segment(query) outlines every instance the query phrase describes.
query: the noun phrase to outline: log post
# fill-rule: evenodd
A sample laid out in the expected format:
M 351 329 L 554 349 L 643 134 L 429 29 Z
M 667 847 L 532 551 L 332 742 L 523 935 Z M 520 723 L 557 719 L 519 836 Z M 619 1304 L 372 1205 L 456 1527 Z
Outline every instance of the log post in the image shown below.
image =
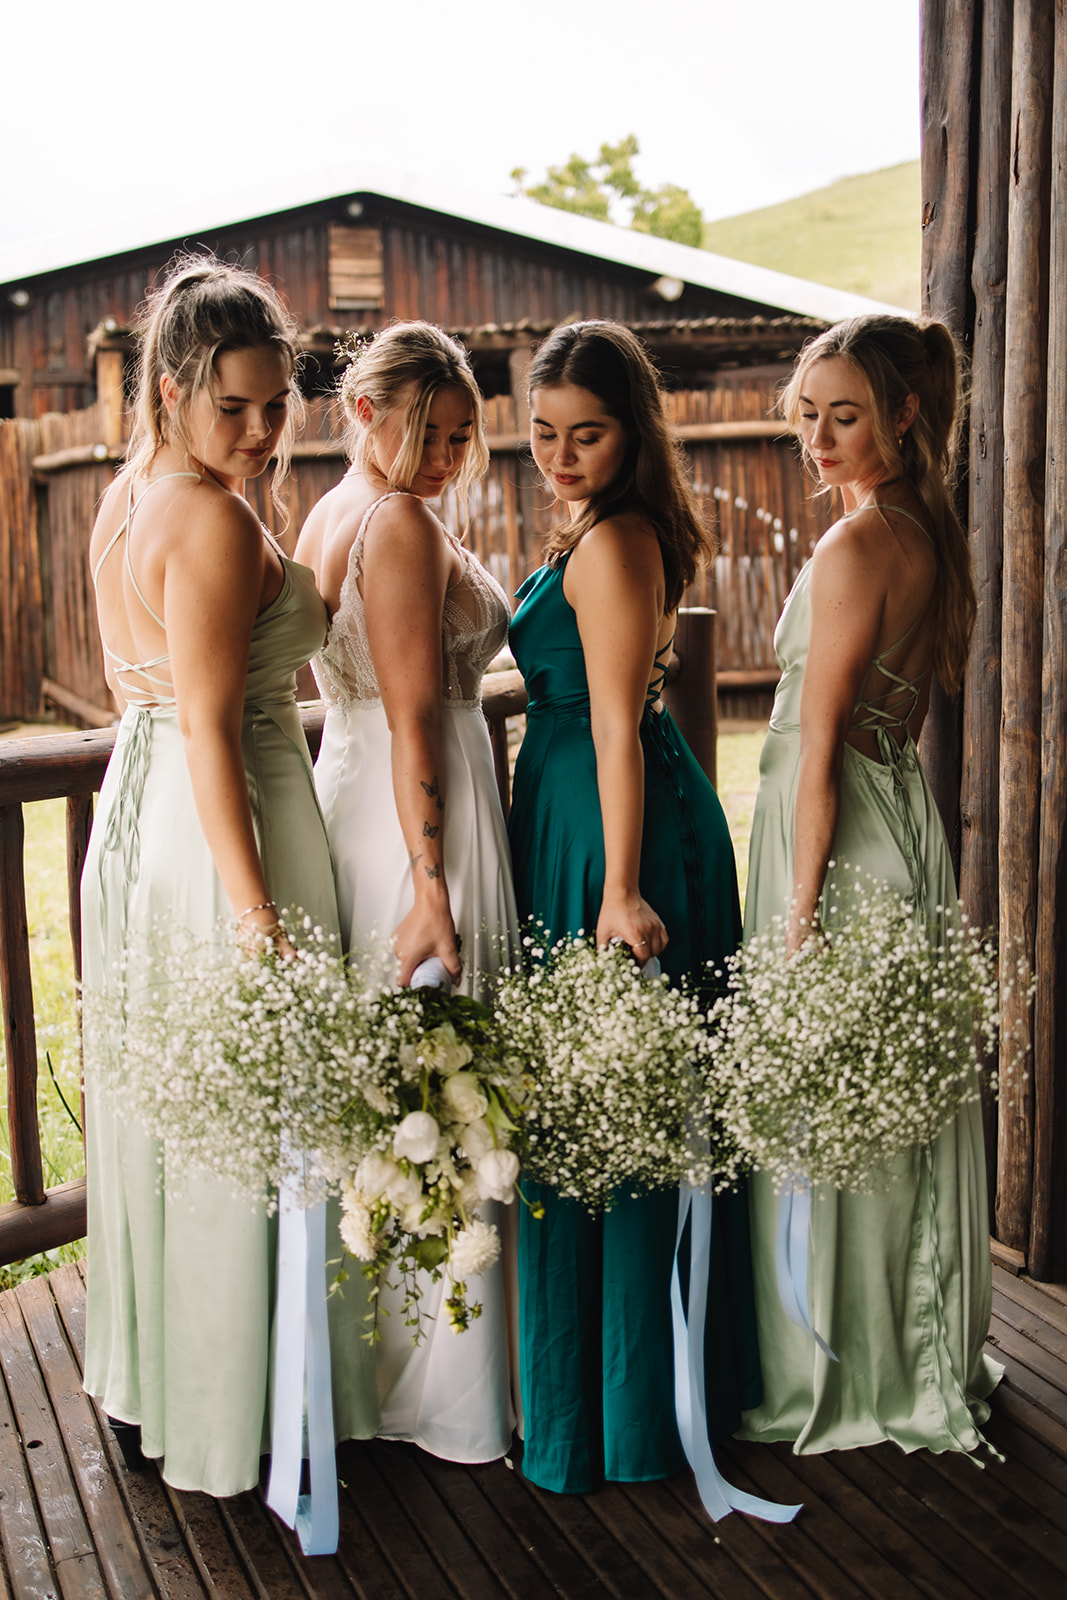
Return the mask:
M 982 15 L 980 112 L 977 151 L 976 228 L 971 281 L 975 303 L 968 458 L 969 470 L 968 520 L 978 611 L 964 685 L 962 744 L 960 897 L 973 923 L 983 930 L 996 928 L 999 918 L 999 774 L 1001 695 L 1001 628 L 1003 544 L 1004 384 L 1011 92 L 1012 0 L 985 0 Z M 997 1102 L 987 1095 L 983 1099 L 988 1187 L 991 1209 L 996 1195 Z
M 677 614 L 674 650 L 680 669 L 664 686 L 663 698 L 683 737 L 714 787 L 717 779 L 716 612 L 707 608 L 680 608 Z
M 1045 506 L 1043 670 L 1041 697 L 1041 788 L 1035 951 L 1037 985 L 1034 1016 L 1034 1156 L 1030 1235 L 1030 1273 L 1038 1279 L 1062 1281 L 1067 1274 L 1067 1184 L 1062 1169 L 1067 1140 L 1067 882 L 1067 624 L 1064 617 L 1067 592 L 1067 438 L 1063 435 L 1067 410 L 1067 11 L 1061 3 L 1056 9 L 1053 57 L 1049 287 L 1048 391 Z
M 1004 407 L 1004 547 L 1002 637 L 1002 721 L 1000 791 L 1000 928 L 1003 959 L 1010 964 L 1017 945 L 1033 960 L 1037 914 L 1037 870 L 1042 772 L 1040 737 L 1044 587 L 1044 490 L 1048 317 L 1048 184 L 1050 157 L 1053 19 L 1047 0 L 1017 0 L 1014 8 L 1007 307 Z M 997 1238 L 1014 1249 L 1029 1247 L 1034 1153 L 1034 1091 L 1028 1079 L 999 1110 Z M 1006 1006 L 1005 1029 L 1030 1025 L 1020 998 Z
M 921 40 L 922 74 L 922 305 L 924 313 L 943 321 L 963 344 L 969 344 L 972 317 L 969 283 L 970 242 L 973 224 L 972 135 L 970 108 L 977 83 L 977 16 L 975 0 L 923 0 Z M 920 756 L 945 826 L 957 875 L 959 870 L 961 733 L 959 702 L 945 695 L 936 682 L 920 743 Z
M 124 441 L 125 403 L 123 383 L 124 354 L 122 350 L 110 349 L 99 349 L 95 357 L 97 398 L 100 406 L 104 431 L 102 442 L 110 448 L 121 447 Z
M 24 880 L 24 822 L 21 803 L 0 806 L 0 988 L 2 992 L 7 1073 L 7 1102 L 13 1185 L 17 1199 L 24 1204 L 41 1205 L 45 1197 L 37 1115 L 37 1054 Z

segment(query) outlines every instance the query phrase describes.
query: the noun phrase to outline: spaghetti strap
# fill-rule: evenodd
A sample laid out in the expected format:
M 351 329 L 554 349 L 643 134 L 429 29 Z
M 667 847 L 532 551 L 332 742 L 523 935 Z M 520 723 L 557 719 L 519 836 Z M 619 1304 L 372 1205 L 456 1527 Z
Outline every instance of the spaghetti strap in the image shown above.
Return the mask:
M 167 664 L 170 658 L 167 652 L 141 662 L 130 662 L 111 649 L 106 641 L 102 639 L 103 649 L 129 702 L 145 706 L 174 704 L 173 685 L 169 679 L 158 676 L 153 670 Z M 160 628 L 165 630 L 164 622 L 149 604 L 137 581 L 130 558 L 130 536 L 133 516 L 145 497 L 158 483 L 177 478 L 201 478 L 201 474 L 193 472 L 174 472 L 149 481 L 139 500 L 134 500 L 132 475 L 129 483 L 126 516 L 109 540 L 93 568 L 93 582 L 96 587 L 103 563 L 125 532 L 127 536 L 124 559 L 125 568 L 135 593 L 145 611 Z M 153 695 L 140 685 L 128 685 L 121 676 L 126 673 L 135 673 L 157 692 Z

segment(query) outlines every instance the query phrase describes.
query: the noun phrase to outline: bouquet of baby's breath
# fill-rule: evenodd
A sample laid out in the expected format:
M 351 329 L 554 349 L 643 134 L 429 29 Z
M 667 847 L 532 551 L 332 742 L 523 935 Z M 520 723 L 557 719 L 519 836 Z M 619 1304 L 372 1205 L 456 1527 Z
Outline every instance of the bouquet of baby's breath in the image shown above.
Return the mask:
M 301 914 L 289 915 L 286 923 L 298 948 L 284 960 L 268 945 L 244 949 L 224 923 L 211 939 L 199 938 L 172 919 L 161 918 L 144 942 L 132 941 L 121 964 L 110 977 L 106 995 L 83 992 L 83 1020 L 88 1040 L 97 1035 L 96 1058 L 108 1061 L 111 1096 L 122 1114 L 130 1113 L 161 1141 L 169 1191 L 174 1195 L 191 1175 L 211 1175 L 237 1195 L 274 1211 L 280 1184 L 304 1170 L 306 1204 L 322 1198 L 328 1185 L 329 1158 L 339 1155 L 338 1112 L 352 1106 L 385 1108 L 389 1041 L 373 1026 L 375 996 L 355 982 L 333 939 Z M 316 1152 L 316 1163 L 304 1169 L 303 1153 Z
M 109 1061 L 111 1093 L 122 1114 L 131 1113 L 162 1143 L 169 1193 L 180 1194 L 183 1177 L 208 1173 L 251 1202 L 275 1210 L 280 1187 L 289 1180 L 287 1198 L 305 1206 L 340 1192 L 343 1243 L 374 1275 L 396 1265 L 405 1276 L 409 1309 L 418 1301 L 414 1269 L 449 1270 L 453 1286 L 446 1302 L 451 1326 L 461 1330 L 481 1308 L 466 1302 L 466 1279 L 491 1266 L 499 1252 L 498 1231 L 477 1216 L 480 1202 L 512 1199 L 519 1161 L 509 1148 L 517 1093 L 521 1091 L 489 1012 L 475 1002 L 434 989 L 393 991 L 374 975 L 387 965 L 379 959 L 360 969 L 347 963 L 331 937 L 298 913 L 283 919 L 297 949 L 284 958 L 266 944 L 249 952 L 234 941 L 232 928 L 221 927 L 215 940 L 201 940 L 172 922 L 162 920 L 143 948 L 134 944 L 105 994 L 83 993 L 83 1022 L 96 1058 Z
M 510 1147 L 523 1088 L 517 1064 L 508 1064 L 498 1024 L 488 1009 L 471 999 L 429 987 L 379 995 L 378 1010 L 396 1043 L 389 1070 L 389 1111 L 376 1113 L 374 1127 L 354 1104 L 341 1120 L 356 1119 L 360 1136 L 352 1148 L 365 1151 L 349 1168 L 341 1191 L 343 1242 L 370 1274 L 399 1270 L 405 1287 L 405 1314 L 418 1339 L 418 1270 L 448 1271 L 451 1282 L 444 1304 L 452 1331 L 463 1331 L 481 1312 L 481 1304 L 467 1300 L 467 1278 L 484 1273 L 499 1257 L 500 1241 L 496 1226 L 483 1220 L 478 1211 L 485 1201 L 513 1202 L 519 1170 L 519 1158 Z
M 534 934 L 526 936 L 527 965 L 502 977 L 495 1005 L 496 1017 L 528 1081 L 520 1135 L 523 1172 L 596 1211 L 609 1208 L 617 1191 L 629 1193 L 676 1186 L 683 1181 L 724 1187 L 737 1180 L 736 1150 L 715 1114 L 716 1083 L 703 1071 L 708 1049 L 706 1006 L 661 978 L 645 978 L 628 950 L 618 947 L 599 948 L 584 936 L 547 945 Z
M 829 890 L 843 918 L 787 960 L 784 918 L 777 918 L 727 962 L 728 991 L 713 1007 L 709 1073 L 717 1086 L 721 1116 L 749 1162 L 768 1173 L 777 1188 L 798 1177 L 858 1192 L 874 1192 L 892 1179 L 887 1169 L 899 1152 L 929 1143 L 964 1104 L 980 1096 L 978 1060 L 997 1043 L 1002 999 L 995 952 L 953 907 L 938 913 L 944 929 L 939 943 L 915 917 L 914 908 L 884 884 L 846 865 L 831 863 L 836 870 Z M 1017 1041 L 1001 1054 L 1001 1075 L 1018 1070 L 1026 1045 Z M 1012 980 L 1025 987 L 1029 981 L 1023 964 Z

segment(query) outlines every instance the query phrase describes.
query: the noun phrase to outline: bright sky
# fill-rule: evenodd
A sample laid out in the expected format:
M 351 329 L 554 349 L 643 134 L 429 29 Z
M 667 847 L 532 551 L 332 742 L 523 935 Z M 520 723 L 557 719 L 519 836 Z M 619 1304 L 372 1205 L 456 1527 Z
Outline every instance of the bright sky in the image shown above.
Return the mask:
M 767 205 L 850 175 L 913 160 L 919 154 L 919 0 L 858 0 L 825 9 L 787 0 L 461 0 L 254 0 L 251 4 L 225 0 L 56 0 L 36 5 L 0 0 L 6 149 L 0 180 L 0 243 L 76 230 L 88 221 L 154 211 L 177 199 L 240 191 L 242 183 L 365 157 L 495 193 L 511 192 L 510 170 L 524 165 L 535 178 L 576 151 L 592 158 L 601 144 L 635 132 L 642 148 L 637 174 L 650 188 L 669 181 L 687 187 L 710 219 Z

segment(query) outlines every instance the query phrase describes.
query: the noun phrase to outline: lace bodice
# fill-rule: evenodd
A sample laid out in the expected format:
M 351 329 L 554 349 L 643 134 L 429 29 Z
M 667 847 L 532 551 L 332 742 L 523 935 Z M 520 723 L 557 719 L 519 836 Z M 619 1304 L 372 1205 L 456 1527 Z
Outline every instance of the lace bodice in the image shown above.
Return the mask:
M 466 547 L 441 524 L 446 537 L 461 558 L 463 574 L 446 592 L 442 621 L 443 697 L 448 704 L 467 706 L 480 705 L 482 675 L 506 640 L 511 611 L 503 590 Z M 344 708 L 354 703 L 380 704 L 380 691 L 368 643 L 363 599 L 359 589 L 364 538 L 372 514 L 383 501 L 406 491 L 393 491 L 373 503 L 364 514 L 349 556 L 348 567 L 326 641 L 312 666 L 324 700 Z

